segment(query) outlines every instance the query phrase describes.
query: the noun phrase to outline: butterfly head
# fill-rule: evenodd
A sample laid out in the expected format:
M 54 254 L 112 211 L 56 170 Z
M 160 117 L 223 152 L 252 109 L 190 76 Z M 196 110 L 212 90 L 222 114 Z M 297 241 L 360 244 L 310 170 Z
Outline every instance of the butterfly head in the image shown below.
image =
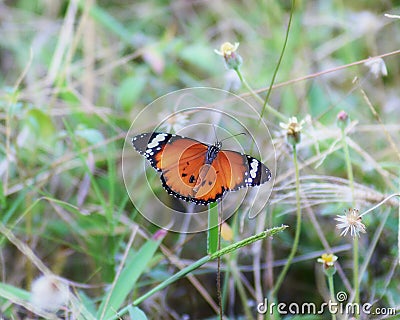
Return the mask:
M 212 145 L 208 146 L 205 163 L 207 164 L 211 164 L 213 161 L 217 156 L 217 155 L 221 149 L 222 145 L 222 142 L 218 141 L 217 141 Z
M 214 144 L 213 146 L 218 149 L 221 150 L 222 146 L 222 141 L 218 141 L 218 139 Z

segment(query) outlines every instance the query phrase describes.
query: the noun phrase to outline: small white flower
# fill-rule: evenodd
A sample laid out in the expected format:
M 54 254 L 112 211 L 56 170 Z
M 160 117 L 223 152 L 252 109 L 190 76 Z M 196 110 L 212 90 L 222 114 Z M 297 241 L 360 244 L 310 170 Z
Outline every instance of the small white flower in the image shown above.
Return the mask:
M 280 127 L 284 129 L 287 139 L 288 143 L 294 146 L 300 142 L 301 132 L 302 128 L 303 130 L 303 125 L 305 122 L 304 118 L 300 123 L 299 123 L 296 117 L 290 117 L 288 123 L 284 123 L 280 122 Z
M 189 122 L 188 115 L 182 112 L 178 112 L 171 115 L 161 114 L 161 118 L 160 120 L 164 121 L 162 125 L 163 128 L 165 128 L 166 132 L 178 132 L 186 126 Z
M 214 49 L 214 52 L 219 55 L 225 57 L 230 56 L 238 49 L 239 45 L 238 41 L 237 43 L 236 41 L 234 45 L 229 42 L 225 42 L 220 46 L 220 50 Z
M 388 73 L 387 70 L 384 60 L 381 58 L 374 58 L 376 59 L 371 59 L 365 62 L 364 65 L 369 68 L 370 73 L 374 75 L 376 77 L 374 78 L 379 78 L 381 76 L 387 76 Z
M 241 65 L 243 61 L 242 57 L 237 53 L 236 52 L 239 46 L 239 42 L 235 42 L 235 44 L 233 44 L 229 42 L 226 42 L 221 45 L 219 50 L 215 49 L 214 52 L 224 58 L 226 68 L 229 69 L 238 70 L 238 69 Z
M 58 279 L 54 276 L 49 276 L 43 275 L 33 281 L 31 288 L 31 303 L 36 307 L 43 310 L 50 312 L 54 312 L 58 311 L 61 307 L 67 305 L 69 298 L 69 289 L 67 285 L 63 283 Z
M 305 122 L 305 120 L 302 120 L 299 124 L 297 117 L 290 117 L 288 123 L 286 123 L 280 122 L 280 127 L 292 133 L 296 133 L 301 131 Z
M 318 257 L 317 262 L 321 263 L 326 267 L 331 267 L 335 265 L 333 264 L 337 261 L 338 257 L 333 254 L 329 254 L 323 253 L 325 254 L 322 254 L 321 258 L 319 258 Z
M 343 230 L 340 235 L 345 236 L 348 232 L 350 229 L 350 234 L 353 238 L 357 236 L 359 237 L 360 236 L 360 232 L 365 233 L 366 233 L 366 229 L 365 225 L 361 222 L 362 220 L 357 209 L 350 209 L 346 211 L 345 210 L 345 215 L 337 215 L 336 221 L 341 222 L 336 225 L 337 230 L 338 229 L 343 229 Z

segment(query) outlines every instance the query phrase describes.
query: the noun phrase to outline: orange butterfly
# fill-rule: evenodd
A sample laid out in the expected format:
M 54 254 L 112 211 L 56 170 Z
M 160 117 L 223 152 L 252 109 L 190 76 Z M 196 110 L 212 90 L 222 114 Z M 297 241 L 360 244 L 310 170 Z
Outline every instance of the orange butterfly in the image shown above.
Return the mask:
M 221 150 L 222 144 L 218 141 L 213 145 L 207 145 L 196 140 L 169 133 L 152 132 L 154 133 L 144 133 L 133 137 L 132 142 L 135 149 L 148 160 L 153 168 L 162 173 L 160 177 L 163 186 L 169 194 L 181 199 L 199 204 L 206 205 L 221 199 L 226 191 L 235 191 L 241 188 L 251 186 L 257 186 L 271 180 L 271 172 L 265 165 L 258 160 L 248 155 L 228 150 Z

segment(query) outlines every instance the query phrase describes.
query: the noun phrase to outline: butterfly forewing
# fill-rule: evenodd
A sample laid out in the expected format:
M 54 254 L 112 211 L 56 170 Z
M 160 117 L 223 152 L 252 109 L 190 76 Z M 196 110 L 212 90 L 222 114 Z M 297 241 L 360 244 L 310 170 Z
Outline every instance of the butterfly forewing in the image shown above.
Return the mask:
M 168 192 L 186 200 L 194 198 L 196 193 L 194 189 L 198 180 L 199 174 L 204 162 L 207 146 L 191 139 L 183 138 L 179 140 L 172 140 L 167 144 L 161 157 L 162 176 L 161 177 L 164 186 Z
M 144 133 L 133 137 L 132 142 L 134 148 L 142 155 L 146 157 L 146 158 L 152 166 L 154 168 L 158 171 L 161 171 L 161 167 L 159 161 L 157 161 L 162 154 L 165 146 L 168 142 L 174 135 L 166 133 L 161 133 L 155 132 L 153 133 Z
M 184 168 L 188 167 L 190 163 L 194 160 L 199 159 L 204 162 L 205 153 L 207 150 L 207 146 L 193 139 L 177 136 L 173 136 L 164 147 L 163 151 L 157 154 L 155 159 L 163 172 L 171 169 L 175 167 L 178 168 Z

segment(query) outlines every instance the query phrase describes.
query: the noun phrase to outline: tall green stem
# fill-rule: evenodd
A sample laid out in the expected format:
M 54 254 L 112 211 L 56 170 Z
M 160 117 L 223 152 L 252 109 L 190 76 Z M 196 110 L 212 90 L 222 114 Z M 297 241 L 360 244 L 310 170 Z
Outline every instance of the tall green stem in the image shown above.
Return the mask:
M 333 279 L 333 275 L 329 275 L 328 278 L 328 283 L 331 299 L 332 303 L 333 302 L 337 299 L 335 299 L 334 284 Z M 336 320 L 336 317 L 335 313 L 331 313 L 331 318 L 332 320 Z
M 218 222 L 219 224 L 218 217 L 218 204 L 214 203 L 210 205 L 208 212 L 208 222 L 207 243 L 207 254 L 211 254 L 215 253 L 218 249 L 219 234 L 218 229 Z
M 354 302 L 359 304 L 360 300 L 359 293 L 359 251 L 358 238 L 356 235 L 353 239 L 353 275 L 354 297 Z M 354 184 L 354 179 L 350 155 L 345 132 L 343 127 L 342 130 L 342 142 L 344 151 L 347 170 L 347 174 L 351 191 L 352 199 L 352 204 L 353 208 L 355 207 Z M 355 314 L 356 318 L 359 318 L 359 315 Z
M 264 105 L 264 100 L 253 90 L 244 77 L 239 68 L 235 68 L 237 69 L 234 69 L 239 77 L 240 81 L 251 94 L 260 104 Z M 278 118 L 283 121 L 286 121 L 287 119 L 285 116 L 266 103 L 262 110 L 262 113 L 264 113 L 265 109 L 272 114 Z M 261 120 L 262 116 L 260 116 Z
M 354 180 L 353 173 L 350 156 L 349 150 L 346 138 L 346 134 L 343 128 L 342 131 L 342 142 L 345 155 L 346 166 L 347 170 L 347 174 L 349 182 L 350 190 L 351 188 L 352 202 L 353 206 L 355 205 L 354 190 Z
M 289 37 L 289 34 L 291 26 L 294 10 L 295 12 L 295 0 L 292 0 L 291 9 L 288 23 L 284 42 L 279 59 L 277 64 L 272 78 L 271 81 L 267 95 L 264 101 L 263 106 L 260 117 L 262 118 L 266 109 L 270 110 L 271 108 L 268 103 L 269 99 L 272 89 L 272 87 L 274 83 L 283 58 L 284 53 L 286 49 Z M 275 109 L 272 110 L 276 111 Z
M 271 295 L 274 300 L 290 266 L 295 254 L 296 253 L 300 237 L 301 227 L 301 221 L 302 223 L 301 217 L 300 194 L 300 185 L 299 172 L 296 145 L 293 145 L 293 160 L 295 168 L 296 186 L 296 202 L 297 206 L 296 223 L 296 227 L 294 240 L 290 254 L 284 267 L 280 274 L 272 291 Z
M 354 290 L 355 294 L 354 298 L 354 302 L 358 304 L 360 300 L 359 295 L 359 281 L 358 277 L 359 265 L 359 256 L 358 241 L 358 237 L 356 236 L 354 237 L 353 238 L 353 272 Z M 360 318 L 357 316 L 356 314 L 356 318 Z

